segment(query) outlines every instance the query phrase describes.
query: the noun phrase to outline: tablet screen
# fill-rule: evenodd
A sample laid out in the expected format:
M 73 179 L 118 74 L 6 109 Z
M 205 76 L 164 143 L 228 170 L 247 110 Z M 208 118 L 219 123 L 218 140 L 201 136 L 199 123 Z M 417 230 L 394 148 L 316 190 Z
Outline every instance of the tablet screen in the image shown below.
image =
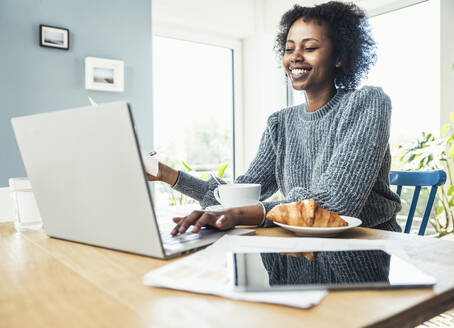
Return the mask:
M 327 251 L 283 253 L 229 253 L 229 261 L 231 280 L 235 289 L 251 291 L 286 290 L 305 289 L 338 289 L 361 288 L 390 288 L 423 287 L 435 285 L 435 279 L 399 257 L 380 250 L 354 250 L 352 251 Z

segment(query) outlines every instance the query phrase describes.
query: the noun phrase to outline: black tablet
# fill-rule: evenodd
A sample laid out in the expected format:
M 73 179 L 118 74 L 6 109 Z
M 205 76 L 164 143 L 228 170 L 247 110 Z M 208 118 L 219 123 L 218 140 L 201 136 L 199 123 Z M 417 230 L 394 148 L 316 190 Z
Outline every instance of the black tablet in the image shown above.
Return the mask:
M 267 291 L 298 290 L 331 289 L 366 289 L 429 287 L 435 284 L 435 279 L 396 255 L 390 254 L 382 250 L 352 250 L 348 251 L 325 251 L 282 253 L 228 253 L 229 270 L 234 289 L 245 291 Z

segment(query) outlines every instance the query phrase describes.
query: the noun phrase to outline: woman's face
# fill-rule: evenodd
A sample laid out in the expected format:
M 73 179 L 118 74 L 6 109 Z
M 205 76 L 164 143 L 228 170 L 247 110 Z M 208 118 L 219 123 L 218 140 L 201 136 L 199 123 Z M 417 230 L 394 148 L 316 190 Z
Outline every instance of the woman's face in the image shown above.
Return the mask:
M 326 88 L 332 88 L 334 85 L 334 74 L 335 68 L 340 66 L 340 63 L 336 63 L 332 42 L 328 37 L 328 24 L 322 20 L 319 25 L 315 20 L 304 22 L 302 18 L 295 21 L 292 25 L 288 33 L 285 51 L 283 58 L 283 64 L 287 73 L 291 80 L 293 88 L 297 90 L 315 91 L 320 91 Z

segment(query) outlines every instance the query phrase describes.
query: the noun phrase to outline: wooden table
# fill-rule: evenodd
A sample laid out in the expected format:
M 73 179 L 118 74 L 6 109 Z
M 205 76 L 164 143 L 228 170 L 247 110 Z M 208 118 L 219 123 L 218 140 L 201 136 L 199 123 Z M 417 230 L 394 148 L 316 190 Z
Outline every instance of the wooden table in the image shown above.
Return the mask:
M 297 309 L 283 306 L 235 301 L 215 296 L 200 295 L 186 292 L 147 287 L 142 284 L 142 277 L 146 272 L 170 262 L 50 238 L 42 231 L 20 233 L 15 231 L 12 223 L 0 223 L 0 327 L 197 327 L 361 327 L 365 326 L 388 327 L 414 326 L 454 306 L 454 242 L 363 228 L 356 228 L 339 236 L 343 238 L 374 239 L 395 239 L 401 241 L 412 262 L 426 272 L 436 277 L 439 282 L 434 289 L 420 289 L 372 291 L 343 291 L 331 292 L 319 305 L 307 310 Z M 257 229 L 257 235 L 280 236 L 294 236 L 279 228 Z

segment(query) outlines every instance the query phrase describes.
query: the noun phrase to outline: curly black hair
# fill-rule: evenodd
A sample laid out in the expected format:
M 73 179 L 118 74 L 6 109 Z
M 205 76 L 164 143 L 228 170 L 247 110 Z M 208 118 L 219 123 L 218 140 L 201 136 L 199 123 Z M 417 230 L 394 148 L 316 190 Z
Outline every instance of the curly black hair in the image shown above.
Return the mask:
M 310 7 L 304 7 L 296 5 L 282 16 L 279 26 L 279 31 L 276 37 L 274 49 L 282 60 L 285 51 L 287 36 L 292 25 L 295 21 L 301 18 L 305 21 L 325 21 L 329 27 L 329 37 L 333 44 L 336 58 L 339 58 L 342 64 L 335 72 L 335 84 L 337 88 L 354 89 L 360 84 L 362 79 L 366 77 L 370 67 L 376 63 L 376 43 L 372 37 L 370 27 L 364 11 L 352 3 L 344 3 L 336 1 L 326 3 Z

